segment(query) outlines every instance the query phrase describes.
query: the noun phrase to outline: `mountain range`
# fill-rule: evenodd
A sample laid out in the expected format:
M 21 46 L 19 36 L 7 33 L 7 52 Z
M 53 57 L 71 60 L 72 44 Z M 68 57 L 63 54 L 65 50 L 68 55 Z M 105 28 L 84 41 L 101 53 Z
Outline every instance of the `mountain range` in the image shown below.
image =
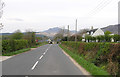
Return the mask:
M 36 32 L 36 35 L 40 37 L 48 36 L 49 37 L 54 37 L 54 35 L 58 33 L 60 30 L 61 32 L 61 28 L 57 27 L 52 27 L 54 28 L 48 28 L 50 29 L 40 32 Z M 120 24 L 116 25 L 110 25 L 106 27 L 101 28 L 104 32 L 107 31 L 109 31 L 113 33 L 114 34 L 120 34 Z M 0 33 L 0 35 L 10 35 L 14 33 L 12 33 Z M 73 30 L 71 30 L 70 33 L 73 34 L 76 32 Z M 64 32 L 67 32 L 69 30 L 65 29 L 64 28 Z
M 57 27 L 52 27 L 54 28 L 49 28 L 49 29 L 42 32 L 37 32 L 36 34 L 44 35 L 50 37 L 54 37 L 54 35 L 58 33 L 58 32 L 62 30 L 61 28 Z M 76 32 L 73 30 L 71 31 L 69 32 L 73 34 Z M 64 28 L 64 32 L 67 32 L 69 30 L 65 29 Z

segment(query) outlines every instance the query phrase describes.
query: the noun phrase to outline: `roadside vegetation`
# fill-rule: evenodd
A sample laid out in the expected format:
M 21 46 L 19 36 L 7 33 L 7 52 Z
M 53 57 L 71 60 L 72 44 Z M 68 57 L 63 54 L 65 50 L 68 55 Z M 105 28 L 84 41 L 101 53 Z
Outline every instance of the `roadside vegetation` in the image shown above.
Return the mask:
M 45 44 L 46 44 L 48 43 L 44 41 L 42 42 L 37 42 L 41 40 L 41 38 L 40 37 L 36 37 L 35 32 L 29 30 L 24 33 L 20 33 L 22 32 L 19 30 L 15 31 L 12 35 L 3 35 L 2 38 L 3 36 L 2 43 L 2 55 L 5 56 L 10 56 L 18 54 L 24 52 L 28 51 L 32 48 L 35 48 Z
M 107 75 L 109 77 L 109 75 L 115 76 L 120 77 L 120 42 L 119 44 L 120 40 L 120 35 L 116 34 L 113 34 L 109 31 L 104 32 L 104 35 L 101 35 L 93 36 L 88 33 L 89 29 L 85 29 L 81 30 L 76 34 L 72 35 L 71 36 L 69 31 L 64 32 L 66 31 L 64 29 L 62 30 L 55 35 L 54 39 L 60 42 L 60 46 L 72 57 L 81 65 L 88 71 L 93 75 Z M 75 36 L 77 36 L 77 40 L 75 43 Z
M 25 52 L 30 50 L 32 48 L 25 48 L 27 49 L 23 49 L 12 52 L 3 53 L 2 56 L 10 56 L 17 55 L 17 54 Z
M 57 41 L 75 41 L 75 36 L 77 36 L 77 41 L 81 42 L 79 41 L 90 42 L 116 42 L 114 43 L 119 42 L 120 42 L 120 35 L 116 34 L 113 34 L 109 31 L 104 32 L 104 35 L 92 36 L 86 33 L 90 30 L 88 29 L 82 29 L 76 34 L 71 35 L 71 32 L 64 30 L 66 29 L 62 29 L 54 36 L 54 40 Z
M 113 38 L 114 42 L 120 41 L 120 35 L 117 34 L 111 35 L 112 33 L 110 31 L 106 31 L 105 34 L 106 35 L 101 35 L 94 37 L 95 36 L 91 36 L 87 34 L 86 33 L 84 40 L 85 38 L 85 42 L 111 42 Z
M 66 52 L 79 64 L 89 72 L 91 72 L 89 73 L 93 75 L 93 76 L 97 75 L 95 76 L 100 75 L 109 75 L 109 73 L 102 69 L 96 66 L 92 63 L 89 62 L 79 55 L 77 53 L 73 53 L 72 51 L 61 45 L 59 46 Z
M 120 76 L 119 71 L 120 73 L 120 51 L 119 53 L 120 49 L 120 43 L 98 43 L 92 42 L 93 43 L 78 42 L 74 42 L 68 41 L 70 42 L 65 41 L 63 42 L 61 42 L 60 47 L 62 48 L 74 59 L 83 67 L 94 76 L 101 75 L 103 75 L 109 77 L 110 75 L 119 77 Z

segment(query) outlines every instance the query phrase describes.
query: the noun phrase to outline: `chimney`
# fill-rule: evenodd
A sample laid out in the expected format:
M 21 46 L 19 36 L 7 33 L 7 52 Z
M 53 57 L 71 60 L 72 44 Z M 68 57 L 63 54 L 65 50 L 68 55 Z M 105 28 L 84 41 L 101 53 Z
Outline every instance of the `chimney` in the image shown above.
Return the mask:
M 93 26 L 91 26 L 91 30 L 93 30 Z

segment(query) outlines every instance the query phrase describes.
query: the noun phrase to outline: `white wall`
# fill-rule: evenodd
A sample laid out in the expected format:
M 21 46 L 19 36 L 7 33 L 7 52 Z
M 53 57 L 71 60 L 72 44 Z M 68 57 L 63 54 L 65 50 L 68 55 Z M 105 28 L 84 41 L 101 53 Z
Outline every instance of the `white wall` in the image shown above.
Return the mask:
M 94 32 L 92 36 L 97 37 L 95 36 L 104 35 L 104 33 L 100 28 L 98 29 Z

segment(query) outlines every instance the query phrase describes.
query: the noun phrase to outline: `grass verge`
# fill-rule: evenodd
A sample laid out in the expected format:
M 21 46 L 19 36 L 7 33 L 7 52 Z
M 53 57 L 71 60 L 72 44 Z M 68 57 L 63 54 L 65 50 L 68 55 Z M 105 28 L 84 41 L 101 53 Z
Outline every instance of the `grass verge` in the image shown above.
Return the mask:
M 46 42 L 44 42 L 38 45 L 30 47 L 32 48 L 36 48 L 41 46 L 44 45 L 49 44 Z
M 111 77 L 108 72 L 104 70 L 99 67 L 95 66 L 94 64 L 87 61 L 83 58 L 78 55 L 79 54 L 74 53 L 69 50 L 64 46 L 63 46 L 60 44 L 59 46 L 67 53 L 79 64 L 89 72 L 92 76 L 96 77 L 100 76 L 105 77 Z
M 28 51 L 32 48 L 36 48 L 41 46 L 47 44 L 47 42 L 44 42 L 40 44 L 32 47 L 30 48 L 23 49 L 12 52 L 3 53 L 2 56 L 11 56 L 22 53 Z
M 27 49 L 23 49 L 12 52 L 10 52 L 2 54 L 2 56 L 11 56 L 21 53 L 25 52 L 30 50 L 32 48 L 25 48 Z

